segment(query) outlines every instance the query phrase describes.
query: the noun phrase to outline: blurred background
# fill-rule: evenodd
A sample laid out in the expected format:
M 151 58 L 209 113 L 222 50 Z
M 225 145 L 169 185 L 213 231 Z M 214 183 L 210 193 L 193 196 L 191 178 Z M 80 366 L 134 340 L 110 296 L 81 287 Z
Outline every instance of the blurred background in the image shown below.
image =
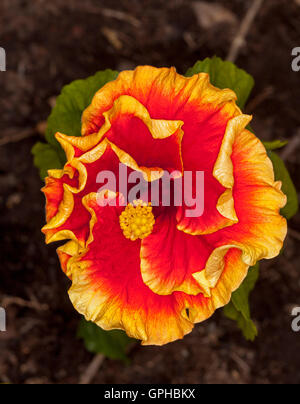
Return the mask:
M 44 222 L 44 199 L 40 191 L 42 184 L 32 162 L 31 149 L 35 142 L 42 139 L 46 119 L 63 85 L 106 68 L 121 70 L 133 68 L 137 65 L 174 66 L 182 74 L 199 59 L 215 55 L 225 58 L 229 57 L 255 77 L 256 85 L 245 112 L 254 114 L 253 128 L 262 140 L 289 139 L 291 144 L 280 152 L 299 191 L 300 187 L 300 73 L 292 72 L 292 49 L 300 45 L 300 0 L 266 0 L 262 2 L 252 23 L 248 26 L 245 41 L 234 55 L 232 46 L 247 12 L 254 2 L 250 0 L 202 1 L 176 0 L 0 0 L 0 44 L 7 52 L 7 71 L 0 73 L 0 304 L 7 312 L 7 332 L 0 333 L 0 383 L 78 383 L 93 359 L 76 335 L 79 316 L 72 307 L 67 294 L 69 282 L 60 269 L 54 246 L 46 247 L 40 229 Z M 260 334 L 254 343 L 245 341 L 235 324 L 218 312 L 209 320 L 196 326 L 193 332 L 180 341 L 161 347 L 133 347 L 130 353 L 131 365 L 106 359 L 91 382 L 98 383 L 300 383 L 300 334 L 291 330 L 291 308 L 300 305 L 300 214 L 292 219 L 283 254 L 274 260 L 263 262 L 259 282 L 251 297 L 252 315 Z

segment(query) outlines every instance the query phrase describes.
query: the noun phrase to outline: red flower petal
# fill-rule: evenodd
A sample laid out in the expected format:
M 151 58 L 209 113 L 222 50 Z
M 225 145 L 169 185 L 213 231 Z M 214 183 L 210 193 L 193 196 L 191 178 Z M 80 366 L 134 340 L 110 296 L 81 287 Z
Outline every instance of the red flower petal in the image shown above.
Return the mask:
M 201 294 L 194 296 L 181 293 L 177 297 L 178 302 L 187 310 L 186 317 L 195 323 L 204 321 L 212 315 L 215 310 L 226 305 L 230 301 L 232 292 L 233 292 L 240 286 L 247 274 L 248 270 L 248 265 L 245 264 L 241 258 L 242 254 L 240 250 L 233 248 L 229 249 L 224 257 L 224 268 L 214 288 L 211 289 L 211 295 L 209 298 L 204 296 Z
M 47 198 L 47 225 L 43 228 L 48 242 L 69 238 L 70 242 L 58 249 L 62 268 L 73 281 L 69 296 L 78 311 L 105 329 L 120 328 L 125 330 L 129 335 L 142 340 L 144 344 L 163 344 L 182 337 L 192 329 L 193 323 L 205 320 L 218 308 L 229 302 L 233 290 L 237 289 L 247 274 L 248 266 L 263 258 L 271 258 L 279 253 L 286 233 L 286 222 L 278 213 L 287 200 L 280 190 L 281 184 L 274 181 L 273 167 L 261 142 L 253 135 L 244 129 L 250 119 L 235 106 L 235 94 L 229 90 L 219 90 L 210 85 L 206 73 L 189 78 L 177 75 L 174 69 L 160 69 L 141 67 L 132 72 L 122 72 L 117 80 L 106 85 L 96 94 L 91 105 L 83 115 L 82 137 L 77 138 L 56 134 L 66 153 L 68 162 L 64 169 L 51 172 L 44 191 Z M 103 183 L 97 184 L 96 178 L 100 169 L 116 171 L 120 161 L 132 170 L 140 171 L 148 181 L 152 181 L 153 170 L 159 169 L 159 179 L 164 169 L 180 169 L 205 172 L 205 211 L 201 217 L 190 219 L 186 217 L 186 207 L 177 210 L 177 229 L 174 208 L 153 208 L 156 219 L 153 233 L 142 241 L 127 240 L 120 227 L 119 218 L 124 206 L 98 206 L 96 193 Z M 149 224 L 153 227 L 153 216 Z M 109 191 L 105 196 L 111 198 Z
M 193 236 L 180 231 L 176 228 L 175 209 L 170 209 L 156 219 L 154 229 L 151 235 L 142 240 L 141 247 L 141 270 L 143 279 L 146 285 L 154 292 L 161 295 L 168 295 L 176 291 L 180 291 L 194 295 L 205 292 L 192 276 L 193 273 L 201 271 L 205 268 L 206 262 L 212 252 L 213 247 L 207 244 L 203 238 Z
M 94 322 L 104 329 L 123 328 L 128 335 L 141 340 L 144 345 L 161 345 L 183 337 L 192 330 L 194 322 L 202 321 L 210 317 L 217 308 L 225 304 L 230 300 L 231 292 L 238 287 L 246 275 L 248 267 L 241 259 L 241 251 L 234 249 L 230 249 L 225 256 L 224 270 L 216 285 L 211 291 L 211 297 L 206 297 L 201 293 L 196 296 L 192 296 L 181 292 L 175 292 L 167 296 L 159 295 L 153 292 L 144 284 L 140 272 L 139 261 L 140 241 L 132 242 L 124 237 L 119 227 L 119 216 L 122 208 L 106 206 L 101 208 L 97 203 L 97 197 L 94 193 L 85 198 L 85 205 L 93 215 L 92 235 L 91 240 L 86 251 L 72 258 L 72 264 L 68 266 L 73 283 L 69 292 L 70 298 L 76 309 L 89 320 Z
M 90 214 L 84 206 L 82 200 L 87 193 L 96 192 L 102 187 L 107 184 L 106 181 L 98 182 L 97 179 L 99 173 L 107 170 L 115 174 L 118 179 L 120 160 L 109 144 L 103 142 L 98 148 L 86 153 L 66 164 L 64 170 L 58 170 L 48 172 L 56 176 L 50 177 L 46 180 L 46 186 L 43 190 L 46 196 L 47 202 L 47 209 L 49 217 L 47 225 L 43 228 L 46 238 L 47 243 L 67 239 L 78 240 L 83 247 L 89 236 L 89 230 Z M 73 179 L 67 181 L 68 176 L 64 172 L 72 170 L 73 175 Z M 115 192 L 118 191 L 119 184 L 116 180 L 116 189 L 111 190 Z M 130 173 L 130 169 L 128 169 L 128 176 Z
M 117 117 L 113 123 L 111 129 L 106 133 L 106 137 L 113 143 L 130 155 L 136 161 L 139 166 L 149 167 L 160 171 L 163 169 L 171 172 L 176 170 L 182 172 L 183 168 L 181 158 L 181 143 L 182 133 L 179 128 L 171 137 L 153 139 L 153 136 L 143 121 L 133 115 L 125 114 L 124 115 Z
M 182 153 L 185 171 L 204 171 L 204 204 L 205 208 L 202 216 L 193 218 L 187 217 L 186 212 L 190 207 L 183 206 L 178 208 L 177 217 L 179 229 L 193 235 L 209 234 L 238 222 L 238 217 L 235 211 L 232 193 L 233 181 L 232 166 L 230 158 L 232 150 L 232 144 L 236 136 L 238 136 L 249 122 L 251 118 L 246 115 L 240 115 L 234 118 L 224 112 L 225 109 L 208 115 L 202 112 L 203 122 L 191 121 L 192 114 L 196 117 L 201 116 L 201 113 L 190 112 L 191 116 L 185 118 L 187 123 L 184 125 L 185 133 L 182 144 Z M 193 189 L 196 189 L 197 185 L 194 180 Z
M 104 329 L 119 328 L 124 328 L 129 335 L 135 338 L 142 339 L 144 344 L 163 344 L 182 337 L 193 329 L 193 324 L 181 316 L 181 307 L 173 296 L 159 296 L 152 292 L 143 282 L 140 271 L 140 241 L 131 241 L 125 238 L 120 228 L 119 221 L 120 208 L 107 206 L 101 208 L 97 203 L 97 198 L 95 194 L 91 194 L 86 198 L 85 203 L 88 208 L 93 211 L 97 220 L 93 227 L 93 241 L 89 244 L 88 251 L 72 264 L 72 277 L 73 283 L 69 293 L 72 302 L 78 311 L 90 320 L 95 322 Z
M 278 255 L 282 247 L 287 230 L 286 220 L 279 213 L 280 209 L 285 206 L 286 198 L 284 194 L 280 190 L 282 184 L 274 181 L 274 173 L 272 164 L 268 157 L 265 149 L 261 142 L 249 131 L 244 131 L 241 135 L 236 138 L 233 147 L 232 160 L 233 164 L 234 180 L 233 195 L 235 203 L 235 208 L 239 219 L 239 223 L 206 237 L 208 241 L 218 247 L 234 246 L 241 249 L 243 253 L 242 257 L 245 263 L 249 265 L 253 265 L 259 260 L 263 258 L 272 258 Z
M 48 223 L 52 219 L 57 215 L 60 205 L 63 199 L 64 191 L 64 184 L 67 184 L 71 186 L 76 186 L 78 179 L 74 178 L 74 170 L 71 168 L 68 173 L 65 174 L 62 170 L 50 170 L 50 176 L 46 178 L 45 182 L 47 182 L 45 186 L 42 190 L 46 197 L 46 219 Z
M 115 81 L 104 86 L 95 96 L 91 105 L 83 114 L 83 134 L 87 135 L 99 131 L 104 122 L 105 112 L 126 95 L 134 99 L 145 107 L 152 119 L 159 119 L 163 118 L 168 122 L 183 122 L 182 159 L 184 170 L 199 171 L 205 171 L 205 193 L 209 201 L 202 216 L 197 218 L 186 218 L 186 207 L 180 208 L 177 215 L 179 229 L 191 234 L 209 234 L 221 228 L 231 225 L 237 221 L 233 204 L 232 196 L 220 182 L 218 177 L 213 175 L 213 168 L 218 156 L 228 123 L 234 116 L 242 114 L 234 102 L 236 95 L 230 90 L 219 90 L 210 85 L 208 75 L 200 74 L 190 78 L 186 78 L 177 74 L 175 69 L 156 69 L 148 66 L 138 68 L 133 72 L 122 72 Z M 120 122 L 122 128 L 113 138 L 116 145 L 133 156 L 139 161 L 146 161 L 149 168 L 154 163 L 160 167 L 178 169 L 179 165 L 171 157 L 176 151 L 176 141 L 172 147 L 165 138 L 165 144 L 160 139 L 157 145 L 145 142 L 146 137 L 142 135 L 143 131 L 138 129 L 133 123 L 127 128 Z M 159 158 L 153 160 L 152 149 L 156 152 Z M 119 133 L 124 133 L 122 140 Z M 129 137 L 134 134 L 134 141 Z M 160 165 L 156 164 L 161 161 Z

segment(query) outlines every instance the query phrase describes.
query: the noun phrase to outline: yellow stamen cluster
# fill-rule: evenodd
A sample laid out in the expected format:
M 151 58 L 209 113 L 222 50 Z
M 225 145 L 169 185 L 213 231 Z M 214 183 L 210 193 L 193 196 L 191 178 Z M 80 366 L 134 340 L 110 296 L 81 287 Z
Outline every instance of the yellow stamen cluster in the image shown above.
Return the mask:
M 151 203 L 147 204 L 141 200 L 134 200 L 133 203 L 128 204 L 125 209 L 122 213 L 119 218 L 121 228 L 125 237 L 133 241 L 137 240 L 138 238 L 143 239 L 151 234 L 154 226 L 155 220 L 152 210 Z

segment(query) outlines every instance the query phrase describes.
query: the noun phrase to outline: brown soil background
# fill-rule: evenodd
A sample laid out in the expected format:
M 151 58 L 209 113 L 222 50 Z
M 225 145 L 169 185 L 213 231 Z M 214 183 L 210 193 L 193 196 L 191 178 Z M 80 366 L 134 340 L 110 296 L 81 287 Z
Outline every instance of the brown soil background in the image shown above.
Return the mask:
M 0 140 L 9 142 L 0 148 L 0 305 L 7 308 L 8 331 L 0 334 L 0 383 L 77 383 L 93 358 L 75 336 L 79 317 L 72 307 L 67 296 L 68 282 L 59 268 L 54 246 L 46 247 L 40 232 L 44 219 L 44 199 L 39 190 L 42 184 L 33 165 L 30 151 L 34 143 L 41 138 L 34 127 L 47 118 L 53 98 L 58 95 L 63 85 L 77 78 L 83 78 L 108 67 L 121 70 L 143 64 L 162 66 L 175 65 L 181 74 L 198 60 L 215 54 L 225 58 L 243 17 L 252 1 L 246 0 L 210 1 L 223 6 L 232 14 L 229 23 L 223 21 L 204 27 L 199 22 L 191 1 L 135 0 L 75 0 L 0 0 L 0 45 L 7 51 L 7 72 L 0 72 Z M 260 279 L 251 297 L 252 313 L 259 330 L 259 336 L 254 343 L 246 342 L 234 323 L 225 319 L 219 311 L 208 321 L 195 327 L 194 331 L 183 340 L 161 347 L 136 347 L 130 352 L 131 364 L 127 366 L 120 362 L 106 359 L 93 381 L 95 383 L 300 383 L 300 334 L 291 330 L 291 308 L 300 305 L 300 251 L 299 247 L 300 219 L 299 213 L 289 224 L 293 231 L 286 240 L 284 253 L 279 257 L 262 265 Z M 291 49 L 300 45 L 300 0 L 265 0 L 240 52 L 236 63 L 254 76 L 256 84 L 247 112 L 254 113 L 254 128 L 261 139 L 295 139 L 300 129 L 300 74 L 291 70 Z M 286 161 L 296 185 L 300 189 L 299 147 L 287 155 Z M 27 138 L 12 143 L 18 134 Z

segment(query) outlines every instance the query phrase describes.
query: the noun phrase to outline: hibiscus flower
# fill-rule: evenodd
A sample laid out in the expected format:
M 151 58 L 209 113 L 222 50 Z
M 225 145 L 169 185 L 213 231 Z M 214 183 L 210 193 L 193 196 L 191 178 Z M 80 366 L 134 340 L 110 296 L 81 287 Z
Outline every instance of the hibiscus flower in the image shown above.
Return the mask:
M 252 119 L 237 107 L 235 93 L 229 89 L 221 90 L 211 86 L 208 75 L 204 73 L 188 78 L 181 76 L 172 68 L 156 68 L 147 66 L 120 73 L 116 80 L 107 84 L 96 93 L 91 104 L 84 112 L 82 118 L 82 136 L 78 138 L 57 132 L 56 137 L 66 153 L 67 162 L 63 170 L 50 170 L 45 187 L 47 224 L 43 229 L 47 243 L 62 240 L 70 240 L 57 249 L 62 268 L 72 282 L 69 295 L 74 307 L 89 320 L 106 330 L 123 328 L 130 337 L 142 340 L 143 345 L 161 345 L 181 338 L 192 330 L 195 324 L 209 318 L 216 309 L 227 304 L 232 294 L 242 283 L 250 267 L 263 258 L 272 258 L 279 254 L 287 231 L 286 221 L 279 213 L 287 201 L 281 190 L 281 183 L 275 181 L 273 167 L 260 140 L 246 128 Z M 184 177 L 184 172 L 203 173 L 204 210 L 194 217 L 188 214 L 191 206 L 185 198 L 180 206 L 174 203 L 174 194 L 170 199 L 170 206 L 164 206 L 160 195 L 154 207 L 141 196 L 133 202 L 125 199 L 122 182 L 113 189 L 99 177 L 99 173 L 112 172 L 118 180 L 120 175 L 120 164 L 126 166 L 127 174 L 140 173 L 149 186 L 154 182 L 160 183 L 166 174 L 176 173 L 177 178 Z M 194 175 L 191 188 L 196 188 L 199 180 Z

